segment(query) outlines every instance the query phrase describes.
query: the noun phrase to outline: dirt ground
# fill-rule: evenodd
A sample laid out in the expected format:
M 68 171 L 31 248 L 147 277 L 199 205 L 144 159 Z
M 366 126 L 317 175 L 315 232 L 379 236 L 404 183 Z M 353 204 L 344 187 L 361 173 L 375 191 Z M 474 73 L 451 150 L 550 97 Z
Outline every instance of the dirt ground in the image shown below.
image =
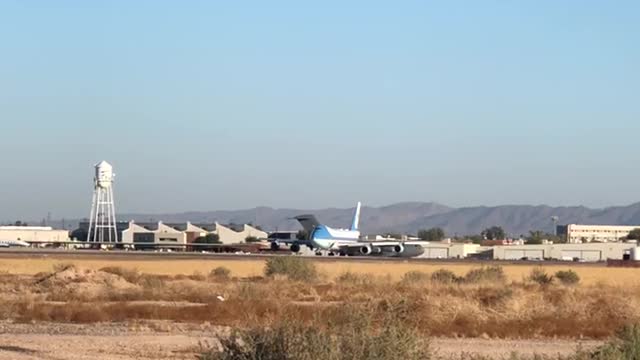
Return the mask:
M 100 268 L 95 264 L 88 266 L 53 265 L 49 263 L 49 269 L 37 274 L 24 274 L 20 272 L 0 272 L 0 352 L 0 359 L 193 359 L 205 348 L 214 346 L 221 333 L 229 331 L 223 325 L 245 326 L 259 321 L 263 325 L 290 312 L 302 318 L 309 312 L 302 305 L 327 306 L 326 314 L 333 317 L 330 307 L 342 302 L 380 306 L 394 305 L 397 297 L 415 299 L 407 303 L 414 315 L 430 321 L 416 322 L 424 332 L 445 337 L 432 339 L 431 349 L 441 360 L 464 354 L 476 354 L 498 359 L 507 358 L 514 352 L 525 355 L 567 355 L 579 348 L 588 350 L 599 345 L 600 341 L 580 341 L 584 336 L 604 340 L 629 319 L 615 314 L 638 314 L 640 288 L 604 289 L 592 285 L 568 286 L 560 285 L 541 287 L 531 283 L 505 284 L 505 279 L 490 282 L 453 284 L 426 281 L 405 284 L 381 277 L 374 281 L 353 275 L 340 280 L 309 284 L 293 282 L 279 278 L 241 278 L 225 276 L 209 275 L 210 267 L 189 276 L 146 273 L 124 266 Z M 557 316 L 572 313 L 570 318 Z M 449 338 L 461 335 L 471 338 Z
M 39 359 L 64 360 L 113 359 L 123 360 L 136 359 L 194 359 L 200 348 L 211 343 L 221 329 L 210 325 L 180 324 L 158 321 L 123 324 L 104 323 L 89 325 L 38 323 L 34 324 L 24 324 L 0 323 L 0 359 L 32 360 Z M 472 353 L 496 357 L 508 356 L 513 352 L 530 355 L 537 354 L 553 355 L 570 353 L 580 346 L 585 349 L 597 346 L 601 342 L 591 341 L 559 340 L 504 340 L 482 339 L 434 339 L 432 343 L 438 354 L 444 358 L 455 354 Z

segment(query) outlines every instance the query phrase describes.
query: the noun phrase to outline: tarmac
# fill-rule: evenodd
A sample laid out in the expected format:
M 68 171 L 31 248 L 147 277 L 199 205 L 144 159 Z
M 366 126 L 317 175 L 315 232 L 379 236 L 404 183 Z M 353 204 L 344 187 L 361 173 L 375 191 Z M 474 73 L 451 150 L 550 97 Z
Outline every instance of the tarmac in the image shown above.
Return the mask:
M 18 258 L 22 257 L 33 258 L 80 259 L 88 259 L 105 258 L 123 260 L 150 259 L 177 260 L 235 260 L 239 261 L 254 260 L 265 260 L 273 257 L 293 255 L 280 253 L 276 254 L 263 253 L 257 254 L 182 252 L 169 252 L 110 250 L 75 249 L 77 250 L 38 248 L 1 248 L 0 253 L 0 258 Z M 349 261 L 385 263 L 384 262 L 449 264 L 454 263 L 467 263 L 491 265 L 519 265 L 528 266 L 537 264 L 542 265 L 567 265 L 585 267 L 606 267 L 606 262 L 593 263 L 585 262 L 519 260 L 518 261 L 508 260 L 456 259 L 438 259 L 419 257 L 411 258 L 372 256 L 351 256 L 345 257 L 333 256 L 297 255 L 319 261 L 331 262 L 340 261 Z

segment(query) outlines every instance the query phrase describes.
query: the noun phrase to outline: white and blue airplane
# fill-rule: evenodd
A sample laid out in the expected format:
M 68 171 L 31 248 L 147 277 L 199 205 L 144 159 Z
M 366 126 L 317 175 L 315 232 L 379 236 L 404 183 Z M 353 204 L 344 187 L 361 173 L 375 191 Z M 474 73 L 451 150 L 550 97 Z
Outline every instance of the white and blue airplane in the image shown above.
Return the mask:
M 0 247 L 6 247 L 4 248 L 11 247 L 29 247 L 30 245 L 29 243 L 19 240 L 0 240 Z
M 424 249 L 418 242 L 388 241 L 367 241 L 361 240 L 361 234 L 359 230 L 359 226 L 361 209 L 361 203 L 358 201 L 353 217 L 350 228 L 346 229 L 336 229 L 319 223 L 314 215 L 302 215 L 294 217 L 302 226 L 309 236 L 306 240 L 275 240 L 271 242 L 272 249 L 277 250 L 281 242 L 289 245 L 291 251 L 295 253 L 299 252 L 302 246 L 306 246 L 311 249 L 316 251 L 316 255 L 320 255 L 324 252 L 331 256 L 337 255 L 344 256 L 365 255 L 394 256 L 411 257 L 418 256 L 424 253 Z

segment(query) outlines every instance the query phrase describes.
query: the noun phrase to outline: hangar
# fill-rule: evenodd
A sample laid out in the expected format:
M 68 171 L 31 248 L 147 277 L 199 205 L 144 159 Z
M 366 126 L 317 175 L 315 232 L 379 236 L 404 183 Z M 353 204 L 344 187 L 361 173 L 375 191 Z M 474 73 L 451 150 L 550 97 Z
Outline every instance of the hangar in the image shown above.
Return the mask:
M 219 236 L 220 243 L 226 245 L 244 243 L 248 237 L 254 237 L 258 239 L 266 239 L 269 234 L 252 226 L 246 224 L 233 228 L 230 226 L 225 226 L 218 223 L 210 224 L 174 223 L 165 223 L 161 222 L 153 223 L 138 223 L 131 221 L 127 229 L 123 230 L 121 239 L 123 243 L 134 244 L 161 244 L 165 245 L 178 244 L 182 245 L 192 243 L 199 237 L 203 237 L 209 234 L 215 234 Z
M 420 245 L 424 248 L 424 254 L 420 256 L 420 258 L 441 259 L 462 259 L 479 252 L 481 248 L 479 244 L 463 243 L 432 242 L 434 243 L 425 243 Z
M 596 243 L 574 244 L 553 244 L 531 245 L 517 245 L 497 246 L 493 247 L 493 258 L 497 260 L 519 260 L 523 259 L 536 260 L 550 259 L 555 260 L 565 260 L 570 261 L 575 260 L 592 262 L 605 261 L 608 259 L 622 259 L 624 253 L 636 247 L 638 243 Z
M 70 240 L 69 239 L 69 232 L 66 230 L 57 230 L 47 226 L 0 226 L 0 240 L 17 240 L 29 243 L 50 243 Z

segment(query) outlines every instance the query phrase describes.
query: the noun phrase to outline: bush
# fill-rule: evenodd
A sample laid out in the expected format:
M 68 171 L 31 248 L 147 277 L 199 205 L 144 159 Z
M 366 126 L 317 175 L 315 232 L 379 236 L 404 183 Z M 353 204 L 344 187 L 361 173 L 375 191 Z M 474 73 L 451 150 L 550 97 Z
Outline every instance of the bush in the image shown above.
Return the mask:
M 418 271 L 409 271 L 403 275 L 402 282 L 407 284 L 414 283 L 422 283 L 426 281 L 430 278 L 429 274 L 424 272 Z
M 457 282 L 460 280 L 452 271 L 444 269 L 441 269 L 431 274 L 431 280 L 435 282 L 446 284 Z
M 541 268 L 533 268 L 528 278 L 531 281 L 539 284 L 544 286 L 549 285 L 553 282 L 553 275 L 549 275 Z
M 291 280 L 300 281 L 313 281 L 317 279 L 318 274 L 314 264 L 307 260 L 294 256 L 278 256 L 267 259 L 265 270 L 265 275 L 268 276 L 282 275 L 287 277 Z
M 579 283 L 580 279 L 579 275 L 574 271 L 572 270 L 568 270 L 566 271 L 559 271 L 555 273 L 555 276 L 562 284 L 567 285 L 574 285 L 578 283 Z
M 359 274 L 350 272 L 346 272 L 337 277 L 337 283 L 345 283 L 355 285 L 369 285 L 373 282 L 371 275 L 363 274 Z
M 378 324 L 373 319 L 375 312 L 357 311 L 347 311 L 347 316 L 353 316 L 353 321 L 348 321 L 338 324 L 332 324 L 317 318 L 310 323 L 306 323 L 284 319 L 268 328 L 258 327 L 247 330 L 234 330 L 230 337 L 220 339 L 221 349 L 205 349 L 198 358 L 202 360 L 232 360 L 245 359 L 278 360 L 282 359 L 293 360 L 319 359 L 342 360 L 383 360 L 392 359 L 417 360 L 430 359 L 429 345 L 422 335 L 404 321 L 397 320 L 394 314 L 387 316 Z
M 500 266 L 490 266 L 471 270 L 464 276 L 464 281 L 469 283 L 490 282 L 504 283 L 506 280 L 506 276 L 502 267 Z
M 225 267 L 221 266 L 219 266 L 212 270 L 209 275 L 211 277 L 224 278 L 228 278 L 231 274 L 231 270 Z
M 498 287 L 494 286 L 490 286 L 486 287 L 481 287 L 476 290 L 474 294 L 474 298 L 483 306 L 490 307 L 495 307 L 495 308 L 504 306 L 505 303 L 512 298 L 514 293 L 512 287 L 506 287 L 502 286 Z
M 614 359 L 619 360 L 633 360 L 640 359 L 640 325 L 635 325 L 627 326 L 618 332 L 616 339 L 613 340 L 597 349 L 588 356 L 583 356 L 584 359 L 597 360 L 610 360 Z
M 100 271 L 120 276 L 127 281 L 131 283 L 138 283 L 141 277 L 140 272 L 136 269 L 129 269 L 121 267 L 115 266 L 111 266 L 107 267 L 100 268 Z
M 191 275 L 187 277 L 190 279 L 196 281 L 205 281 L 206 279 L 205 275 L 198 271 L 193 271 L 195 272 Z
M 57 263 L 53 265 L 53 270 L 55 273 L 60 272 L 71 269 L 75 269 L 76 268 L 75 264 L 71 263 Z

